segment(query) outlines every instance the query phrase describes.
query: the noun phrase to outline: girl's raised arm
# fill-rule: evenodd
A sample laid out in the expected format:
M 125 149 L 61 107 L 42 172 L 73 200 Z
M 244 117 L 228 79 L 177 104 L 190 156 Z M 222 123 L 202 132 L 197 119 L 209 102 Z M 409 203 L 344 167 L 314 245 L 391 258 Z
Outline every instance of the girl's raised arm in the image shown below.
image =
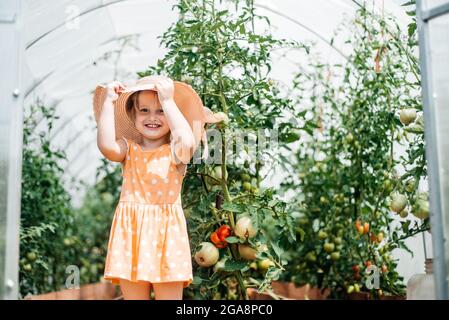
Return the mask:
M 181 163 L 186 164 L 189 162 L 192 157 L 195 150 L 196 144 L 195 138 L 191 128 L 188 122 L 175 103 L 173 98 L 174 92 L 174 86 L 173 81 L 169 78 L 157 79 L 156 88 L 158 92 L 158 96 L 168 122 L 174 142 L 172 145 L 174 148 L 173 152 L 176 157 Z
M 107 95 L 99 116 L 97 126 L 97 145 L 101 153 L 108 159 L 115 162 L 122 162 L 126 156 L 127 148 L 126 143 L 122 140 L 116 140 L 115 131 L 114 106 L 113 102 L 118 98 L 118 92 L 124 89 L 124 87 L 119 81 L 115 81 L 107 85 Z

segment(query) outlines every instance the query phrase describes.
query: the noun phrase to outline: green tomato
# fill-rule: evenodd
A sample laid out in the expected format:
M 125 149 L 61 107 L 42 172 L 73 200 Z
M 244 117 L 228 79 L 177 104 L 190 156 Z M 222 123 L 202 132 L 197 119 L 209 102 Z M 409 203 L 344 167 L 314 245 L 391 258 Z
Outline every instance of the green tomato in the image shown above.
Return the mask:
M 408 212 L 407 209 L 405 209 L 399 213 L 399 214 L 401 218 L 405 218 L 408 216 Z
M 335 247 L 334 243 L 328 243 L 330 242 L 326 243 L 323 246 L 325 252 L 330 253 L 334 251 Z
M 417 198 L 419 199 L 416 201 L 412 211 L 413 215 L 420 219 L 425 219 L 429 217 L 429 203 L 428 201 L 421 198 Z
M 310 253 L 309 251 L 306 255 L 306 259 L 311 262 L 316 262 L 317 260 L 317 258 L 315 252 L 311 251 Z
M 390 179 L 386 179 L 385 181 L 384 179 L 383 186 L 384 190 L 388 192 L 391 192 L 394 186 L 391 180 Z
M 251 177 L 250 175 L 246 173 L 242 173 L 240 176 L 240 177 L 243 182 L 247 182 L 251 181 Z
M 390 206 L 391 210 L 397 213 L 401 212 L 406 207 L 407 203 L 407 198 L 405 195 L 401 194 L 395 194 L 392 196 L 392 200 Z
M 403 130 L 407 130 L 405 131 L 415 134 L 423 134 L 424 132 L 424 127 L 422 125 L 416 124 L 412 124 L 410 125 Z
M 318 237 L 321 241 L 322 240 L 326 239 L 328 235 L 327 234 L 325 231 L 321 230 L 318 232 Z
M 264 272 L 266 272 L 270 266 L 275 266 L 274 262 L 269 259 L 265 259 L 263 260 L 259 260 L 258 263 L 258 270 Z
M 257 271 L 258 267 L 256 262 L 252 262 L 249 267 L 254 270 Z
M 106 203 L 107 204 L 111 204 L 113 201 L 114 200 L 112 194 L 108 192 L 103 192 L 101 195 L 102 201 Z
M 25 264 L 23 267 L 23 268 L 25 271 L 30 272 L 32 269 L 32 265 L 30 264 Z
M 415 184 L 416 182 L 414 178 L 413 178 L 409 180 L 408 180 L 406 184 L 405 189 L 407 192 L 412 193 L 415 189 Z
M 222 176 L 221 166 L 216 166 L 212 169 L 208 169 L 206 172 L 210 175 L 208 176 L 206 176 L 205 180 L 208 186 L 210 187 L 218 185 L 220 185 L 220 183 Z
M 28 252 L 30 253 L 27 253 L 27 259 L 31 261 L 35 261 L 37 258 L 37 257 L 36 253 L 32 252 Z
M 354 135 L 353 137 L 352 133 L 348 133 L 345 138 L 345 141 L 349 144 L 351 144 L 354 140 Z
M 251 192 L 254 194 L 258 194 L 259 192 L 259 188 L 258 188 L 254 186 L 251 188 Z
M 340 245 L 342 242 L 342 238 L 340 237 L 335 237 L 334 242 L 335 243 L 338 245 Z
M 334 261 L 336 261 L 340 259 L 340 252 L 332 252 L 331 255 L 331 259 Z
M 252 190 L 252 186 L 250 182 L 244 182 L 243 184 L 243 188 L 244 190 L 249 192 L 250 191 Z
M 416 110 L 412 108 L 408 108 L 406 109 L 402 109 L 400 112 L 400 119 L 401 123 L 405 125 L 409 125 L 410 123 L 414 122 L 417 116 Z

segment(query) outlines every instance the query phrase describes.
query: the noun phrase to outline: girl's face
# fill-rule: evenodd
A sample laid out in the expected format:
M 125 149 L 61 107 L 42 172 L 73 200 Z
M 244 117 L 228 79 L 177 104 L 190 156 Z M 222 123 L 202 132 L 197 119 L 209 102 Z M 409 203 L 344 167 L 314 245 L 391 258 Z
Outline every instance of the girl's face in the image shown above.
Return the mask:
M 147 139 L 156 140 L 168 135 L 170 131 L 164 112 L 160 103 L 156 91 L 144 90 L 139 93 L 138 98 L 138 102 L 135 112 L 135 125 L 138 131 Z

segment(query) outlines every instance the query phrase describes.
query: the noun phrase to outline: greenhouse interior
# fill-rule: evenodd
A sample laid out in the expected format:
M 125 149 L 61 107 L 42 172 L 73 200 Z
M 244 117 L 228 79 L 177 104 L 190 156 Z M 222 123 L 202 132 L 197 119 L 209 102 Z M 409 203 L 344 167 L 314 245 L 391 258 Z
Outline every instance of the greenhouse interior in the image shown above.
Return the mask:
M 160 300 L 448 300 L 449 262 L 449 130 L 449 0 L 111 0 L 4 0 L 0 1 L 1 78 L 0 255 L 0 300 Z M 131 186 L 167 197 L 152 203 L 154 197 L 124 190 Z M 205 130 L 199 141 L 191 123 L 199 119 Z M 188 158 L 173 141 L 180 136 L 190 151 Z M 179 194 L 173 202 L 165 202 L 174 192 Z M 182 164 L 164 160 L 183 158 Z M 146 173 L 140 174 L 137 165 L 146 167 Z M 155 157 L 167 149 L 167 157 Z

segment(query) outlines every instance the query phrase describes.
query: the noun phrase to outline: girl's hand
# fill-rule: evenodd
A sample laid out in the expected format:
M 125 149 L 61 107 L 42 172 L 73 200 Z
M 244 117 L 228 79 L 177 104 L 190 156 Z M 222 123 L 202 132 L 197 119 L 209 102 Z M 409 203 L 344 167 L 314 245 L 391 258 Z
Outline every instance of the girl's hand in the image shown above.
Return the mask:
M 106 99 L 112 102 L 116 101 L 118 98 L 118 93 L 125 89 L 125 86 L 123 85 L 118 81 L 113 81 L 106 86 L 107 90 L 107 95 Z
M 174 87 L 173 80 L 169 78 L 164 77 L 160 77 L 162 78 L 156 80 L 155 85 L 156 89 L 158 93 L 158 97 L 161 104 L 163 104 L 169 101 L 173 101 L 174 89 Z

